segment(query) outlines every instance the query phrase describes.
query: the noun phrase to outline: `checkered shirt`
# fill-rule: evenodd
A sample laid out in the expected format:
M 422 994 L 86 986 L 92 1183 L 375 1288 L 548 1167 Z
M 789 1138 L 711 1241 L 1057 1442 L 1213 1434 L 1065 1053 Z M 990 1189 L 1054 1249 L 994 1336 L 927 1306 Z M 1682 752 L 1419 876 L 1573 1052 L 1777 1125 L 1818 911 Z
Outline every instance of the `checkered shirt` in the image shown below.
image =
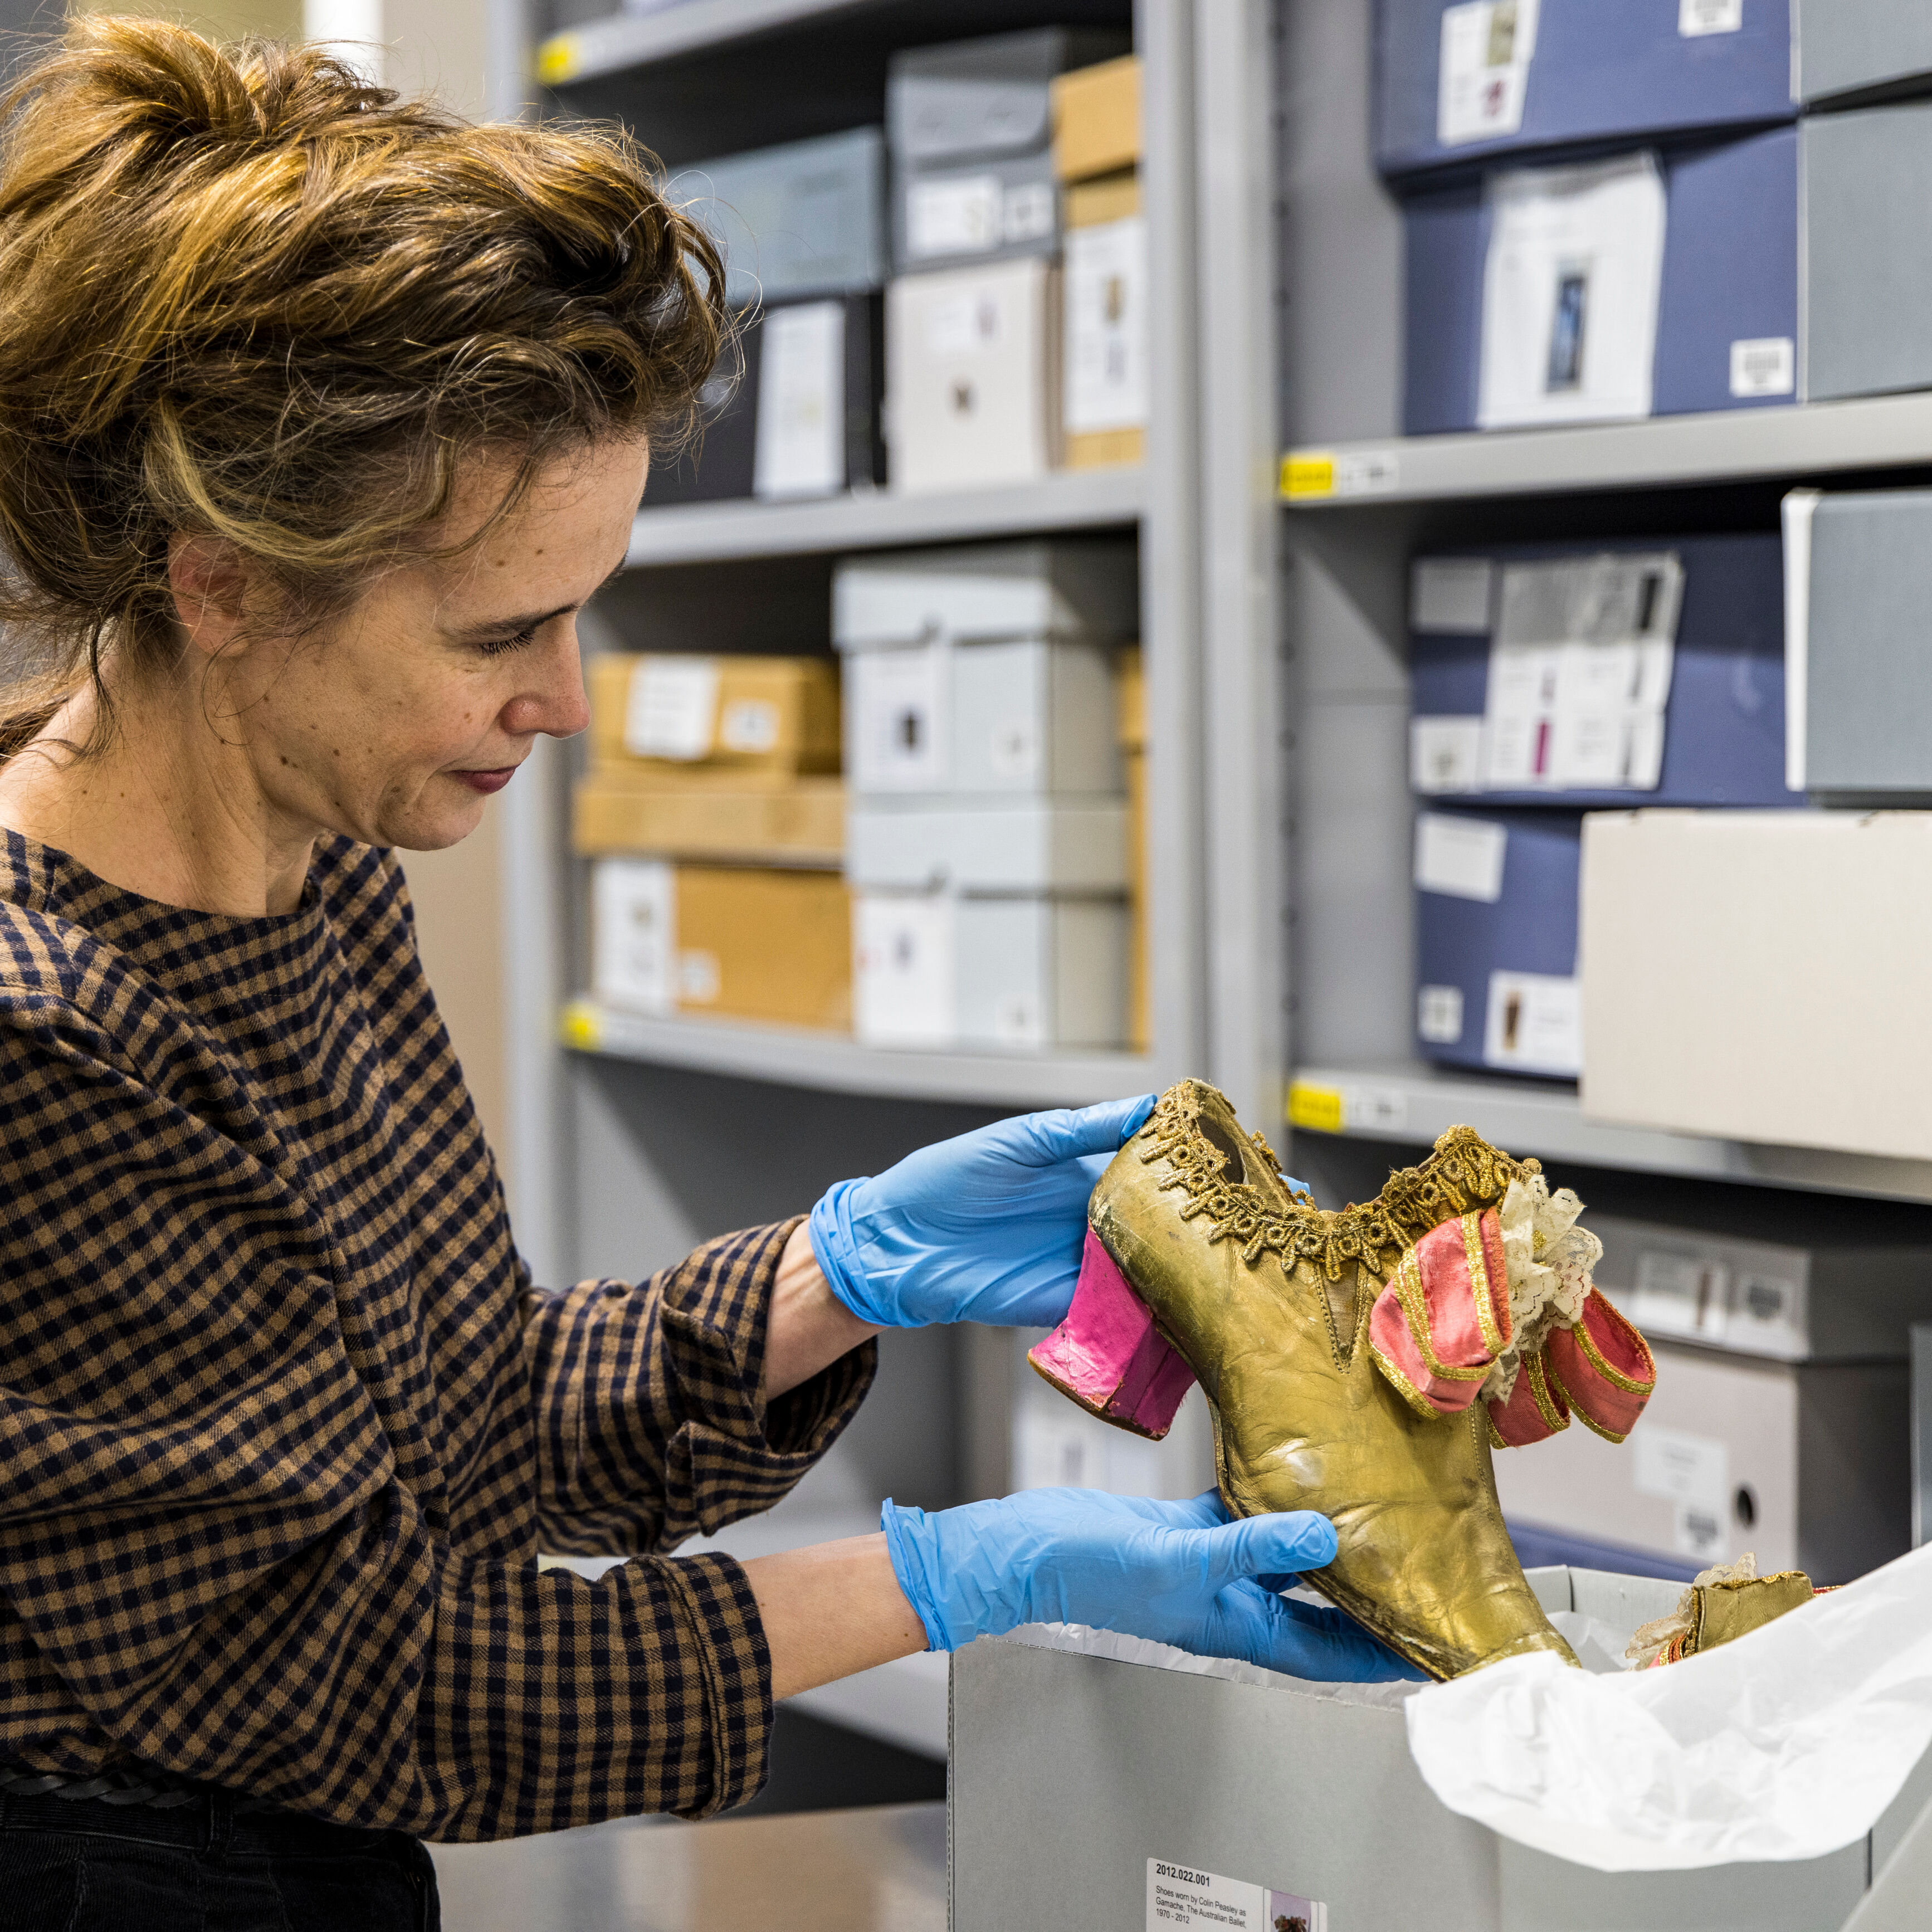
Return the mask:
M 657 1810 L 697 1817 L 744 1801 L 762 1784 L 771 1713 L 769 1654 L 745 1572 L 729 1557 L 661 1553 L 777 1502 L 837 1436 L 866 1391 L 876 1358 L 870 1345 L 767 1406 L 759 1394 L 767 1301 L 790 1223 L 722 1237 L 649 1280 L 538 1290 L 514 1251 L 497 1174 L 418 960 L 406 890 L 391 855 L 338 838 L 320 844 L 302 906 L 290 915 L 244 920 L 170 908 L 107 885 L 65 856 L 7 832 L 0 850 L 0 1763 L 68 1774 L 134 1762 L 269 1798 L 330 1820 L 452 1840 L 508 1837 Z M 637 1555 L 595 1582 L 535 1564 L 538 1550 Z

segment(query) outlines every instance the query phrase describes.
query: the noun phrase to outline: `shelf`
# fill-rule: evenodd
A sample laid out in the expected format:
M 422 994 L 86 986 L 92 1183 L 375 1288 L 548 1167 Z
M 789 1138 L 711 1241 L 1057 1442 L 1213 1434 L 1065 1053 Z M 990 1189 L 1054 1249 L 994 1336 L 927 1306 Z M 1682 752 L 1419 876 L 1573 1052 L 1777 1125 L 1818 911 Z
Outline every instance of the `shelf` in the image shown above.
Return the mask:
M 1744 410 L 1562 428 L 1383 440 L 1290 452 L 1282 464 L 1282 498 L 1294 511 L 1360 508 L 1385 504 L 1823 476 L 1843 472 L 1932 464 L 1932 392 L 1777 408 Z
M 1696 1178 L 1932 1203 L 1932 1162 L 1736 1142 L 1599 1122 L 1584 1117 L 1575 1093 L 1562 1086 L 1441 1071 L 1408 1064 L 1385 1067 L 1297 1069 L 1291 1089 L 1288 1118 L 1297 1129 L 1414 1144 L 1428 1144 L 1451 1124 L 1466 1124 L 1513 1154 Z
M 635 517 L 626 566 L 631 568 L 923 544 L 1132 525 L 1140 516 L 1145 493 L 1144 474 L 1138 468 L 1058 472 L 1036 482 L 968 491 L 902 495 L 883 491 L 790 503 L 742 501 L 645 508 Z
M 1127 1052 L 1027 1054 L 893 1050 L 866 1047 L 848 1037 L 782 1027 L 688 1018 L 652 1018 L 580 999 L 565 1009 L 560 1030 L 566 1045 L 585 1054 L 690 1069 L 809 1088 L 881 1096 L 1029 1108 L 1083 1105 L 1149 1090 L 1155 1083 L 1151 1060 Z
M 550 36 L 536 51 L 537 77 L 547 86 L 565 86 L 689 56 L 698 52 L 860 10 L 869 0 L 688 0 L 647 15 L 614 14 Z

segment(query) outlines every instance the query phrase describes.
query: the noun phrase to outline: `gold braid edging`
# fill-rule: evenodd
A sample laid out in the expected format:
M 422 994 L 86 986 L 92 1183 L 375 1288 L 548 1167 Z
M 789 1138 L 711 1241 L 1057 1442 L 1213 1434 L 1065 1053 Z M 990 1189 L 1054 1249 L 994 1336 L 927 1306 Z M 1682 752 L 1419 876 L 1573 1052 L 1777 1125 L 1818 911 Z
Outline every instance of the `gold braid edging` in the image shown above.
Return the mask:
M 1227 1179 L 1224 1156 L 1196 1130 L 1200 1096 L 1215 1090 L 1189 1081 L 1163 1094 L 1139 1137 L 1144 1162 L 1168 1161 L 1174 1172 L 1161 1186 L 1185 1191 L 1182 1219 L 1207 1217 L 1210 1240 L 1238 1240 L 1250 1265 L 1267 1252 L 1279 1256 L 1286 1270 L 1302 1259 L 1319 1262 L 1328 1280 L 1338 1280 L 1352 1258 L 1383 1276 L 1403 1250 L 1446 1220 L 1500 1203 L 1512 1180 L 1540 1171 L 1538 1160 L 1514 1160 L 1466 1126 L 1452 1126 L 1438 1140 L 1432 1155 L 1420 1166 L 1395 1172 L 1375 1201 L 1330 1213 L 1306 1204 L 1283 1212 L 1266 1204 L 1250 1186 Z M 1244 1135 L 1273 1172 L 1276 1158 L 1262 1136 Z

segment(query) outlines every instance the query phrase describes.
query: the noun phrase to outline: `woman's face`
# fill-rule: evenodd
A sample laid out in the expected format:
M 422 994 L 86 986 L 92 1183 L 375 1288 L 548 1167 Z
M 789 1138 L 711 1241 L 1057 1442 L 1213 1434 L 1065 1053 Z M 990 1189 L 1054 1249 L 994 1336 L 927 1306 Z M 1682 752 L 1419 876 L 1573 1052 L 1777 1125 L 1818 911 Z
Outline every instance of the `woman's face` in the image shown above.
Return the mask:
M 452 560 L 404 565 L 382 576 L 340 616 L 296 641 L 257 638 L 210 658 L 214 702 L 206 707 L 224 740 L 247 758 L 274 832 L 300 838 L 324 828 L 367 843 L 428 850 L 452 844 L 476 826 L 488 796 L 508 783 L 540 735 L 570 736 L 589 723 L 574 622 L 579 608 L 622 562 L 648 467 L 647 446 L 640 440 L 604 443 L 542 470 L 522 503 L 476 544 Z M 502 496 L 509 470 L 480 460 L 460 483 L 447 524 L 452 538 L 474 530 Z M 198 628 L 191 597 L 182 604 L 190 632 Z

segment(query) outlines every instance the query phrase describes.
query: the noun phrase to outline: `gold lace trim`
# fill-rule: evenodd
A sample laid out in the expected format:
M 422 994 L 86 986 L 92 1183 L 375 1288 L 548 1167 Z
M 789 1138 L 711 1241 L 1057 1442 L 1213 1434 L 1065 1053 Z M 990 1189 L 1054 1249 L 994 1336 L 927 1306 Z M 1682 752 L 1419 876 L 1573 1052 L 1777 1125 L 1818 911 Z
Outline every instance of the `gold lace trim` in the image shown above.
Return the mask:
M 1209 1239 L 1238 1240 L 1244 1260 L 1252 1265 L 1266 1252 L 1278 1255 L 1286 1270 L 1302 1259 L 1319 1262 L 1329 1280 L 1339 1280 L 1348 1261 L 1358 1261 L 1382 1276 L 1406 1248 L 1447 1220 L 1500 1202 L 1512 1180 L 1540 1171 L 1535 1160 L 1514 1160 L 1466 1126 L 1453 1126 L 1441 1136 L 1431 1156 L 1420 1166 L 1395 1172 L 1374 1201 L 1331 1213 L 1307 1204 L 1284 1212 L 1266 1204 L 1253 1186 L 1226 1178 L 1224 1156 L 1196 1129 L 1202 1096 L 1216 1091 L 1202 1083 L 1186 1081 L 1163 1094 L 1138 1138 L 1144 1162 L 1171 1162 L 1174 1174 L 1161 1186 L 1185 1191 L 1181 1219 L 1208 1218 Z M 1262 1136 L 1244 1134 L 1273 1172 L 1275 1157 Z

